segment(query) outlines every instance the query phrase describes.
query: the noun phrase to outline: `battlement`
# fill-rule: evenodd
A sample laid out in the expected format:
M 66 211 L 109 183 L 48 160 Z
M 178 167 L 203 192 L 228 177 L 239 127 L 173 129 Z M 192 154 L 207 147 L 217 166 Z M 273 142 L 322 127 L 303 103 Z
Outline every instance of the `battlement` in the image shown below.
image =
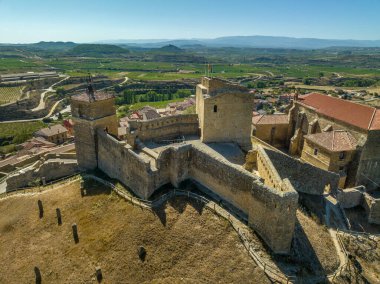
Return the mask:
M 226 93 L 248 93 L 248 89 L 246 88 L 230 82 L 229 81 L 218 78 L 202 77 L 200 87 L 201 89 L 202 87 L 207 90 L 207 95 L 210 96 L 215 96 L 219 94 Z

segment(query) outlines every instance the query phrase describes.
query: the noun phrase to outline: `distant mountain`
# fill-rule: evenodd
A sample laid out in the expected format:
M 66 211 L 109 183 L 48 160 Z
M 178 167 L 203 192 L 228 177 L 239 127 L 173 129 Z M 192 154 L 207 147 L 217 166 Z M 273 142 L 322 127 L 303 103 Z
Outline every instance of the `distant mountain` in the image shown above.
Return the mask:
M 28 45 L 29 47 L 38 49 L 43 50 L 52 50 L 61 51 L 68 50 L 71 48 L 75 47 L 77 44 L 73 42 L 46 42 L 42 41 L 40 42 Z
M 282 37 L 270 36 L 229 36 L 225 37 L 221 37 L 213 39 L 195 39 L 163 40 L 156 39 L 148 40 L 129 40 L 105 41 L 108 43 L 123 44 L 127 44 L 131 46 L 150 48 L 154 48 L 163 47 L 169 45 L 174 45 L 179 47 L 194 46 L 219 47 L 239 47 L 262 48 L 279 48 L 302 49 L 317 49 L 333 47 L 380 47 L 380 40 L 347 40 L 327 39 L 305 38 Z
M 174 45 L 170 44 L 165 46 L 164 46 L 158 49 L 159 53 L 160 52 L 177 53 L 184 52 L 184 50 Z
M 79 44 L 74 47 L 66 52 L 66 55 L 73 56 L 79 56 L 88 57 L 95 56 L 93 57 L 106 56 L 104 57 L 113 56 L 121 56 L 129 54 L 130 50 L 123 48 L 119 46 L 107 44 Z

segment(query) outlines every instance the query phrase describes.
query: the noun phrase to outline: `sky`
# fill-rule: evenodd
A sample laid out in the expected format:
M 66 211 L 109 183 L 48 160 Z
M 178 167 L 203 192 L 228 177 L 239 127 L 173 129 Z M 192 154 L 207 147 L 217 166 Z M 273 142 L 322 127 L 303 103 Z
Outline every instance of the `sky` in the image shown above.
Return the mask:
M 59 41 L 92 42 L 104 40 L 131 39 L 169 39 L 212 38 L 224 36 L 245 35 L 258 35 L 340 39 L 357 39 L 380 40 L 380 0 L 185 0 L 0 0 L 0 43 L 25 43 L 43 41 Z

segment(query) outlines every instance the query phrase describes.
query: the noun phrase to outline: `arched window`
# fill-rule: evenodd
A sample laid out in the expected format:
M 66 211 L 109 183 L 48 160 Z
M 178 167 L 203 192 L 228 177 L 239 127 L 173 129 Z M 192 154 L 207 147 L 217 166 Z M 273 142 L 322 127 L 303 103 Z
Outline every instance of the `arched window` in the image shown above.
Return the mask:
M 215 104 L 213 109 L 216 114 L 217 111 L 217 104 L 216 106 Z

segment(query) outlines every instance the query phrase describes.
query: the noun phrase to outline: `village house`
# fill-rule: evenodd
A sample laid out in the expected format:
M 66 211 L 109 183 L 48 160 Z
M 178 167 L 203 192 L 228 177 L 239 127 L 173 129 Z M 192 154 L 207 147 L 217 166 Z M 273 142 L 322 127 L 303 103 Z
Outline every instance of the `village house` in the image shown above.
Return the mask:
M 36 137 L 41 137 L 52 143 L 59 144 L 63 143 L 67 140 L 67 136 L 68 130 L 63 126 L 58 124 L 56 125 L 50 126 L 46 128 L 41 129 L 35 132 L 34 135 Z
M 357 140 L 351 135 L 349 131 L 341 130 L 334 130 L 332 131 L 306 135 L 301 157 L 302 160 L 326 170 L 338 173 L 340 176 L 339 187 L 344 189 L 347 176 L 347 170 L 353 159 L 357 145 Z

